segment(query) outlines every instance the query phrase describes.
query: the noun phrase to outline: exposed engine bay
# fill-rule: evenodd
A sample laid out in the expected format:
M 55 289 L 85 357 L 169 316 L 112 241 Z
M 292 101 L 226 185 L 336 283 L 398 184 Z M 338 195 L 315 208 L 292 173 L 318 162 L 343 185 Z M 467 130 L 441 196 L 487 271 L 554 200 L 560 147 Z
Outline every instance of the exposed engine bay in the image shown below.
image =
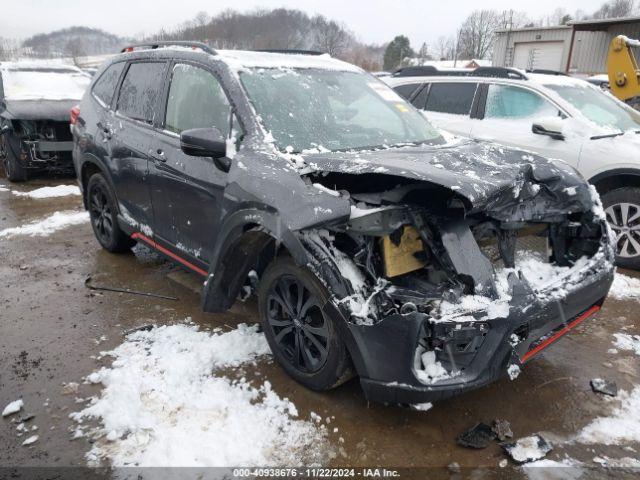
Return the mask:
M 14 138 L 20 140 L 21 150 L 19 154 L 22 161 L 26 163 L 27 168 L 42 168 L 46 166 L 48 170 L 59 170 L 65 172 L 72 171 L 72 164 L 71 153 L 73 146 L 72 137 L 68 122 L 64 121 L 44 120 L 11 120 Z

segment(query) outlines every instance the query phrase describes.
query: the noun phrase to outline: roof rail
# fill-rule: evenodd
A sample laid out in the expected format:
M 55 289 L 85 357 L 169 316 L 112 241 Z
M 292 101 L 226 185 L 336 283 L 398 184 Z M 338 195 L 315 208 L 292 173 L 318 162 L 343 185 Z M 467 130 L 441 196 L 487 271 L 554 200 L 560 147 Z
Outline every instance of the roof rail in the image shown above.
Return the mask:
M 188 47 L 201 50 L 212 55 L 217 55 L 216 51 L 204 43 L 195 41 L 151 41 L 142 43 L 132 44 L 122 49 L 120 53 L 131 52 L 137 49 L 156 49 L 160 47 L 169 47 L 173 46 Z
M 393 73 L 393 77 L 429 76 L 470 76 L 485 77 L 506 78 L 528 80 L 527 76 L 517 69 L 501 67 L 479 67 L 475 69 L 444 70 L 440 70 L 435 67 L 430 65 L 424 66 L 413 66 L 400 68 Z
M 570 76 L 565 72 L 558 71 L 546 69 L 527 69 L 526 71 L 527 73 L 540 74 L 550 75 L 563 76 Z
M 520 71 L 514 68 L 502 67 L 478 67 L 470 74 L 473 76 L 485 77 L 504 78 L 513 79 L 528 80 L 528 77 Z
M 311 55 L 315 56 L 324 55 L 324 52 L 310 50 L 298 49 L 256 49 L 255 52 L 272 53 L 286 54 L 307 55 Z
M 397 77 L 426 76 L 470 76 L 474 70 L 468 69 L 446 69 L 440 70 L 431 65 L 425 65 L 423 66 L 415 66 L 403 67 L 398 69 L 392 73 L 392 76 Z

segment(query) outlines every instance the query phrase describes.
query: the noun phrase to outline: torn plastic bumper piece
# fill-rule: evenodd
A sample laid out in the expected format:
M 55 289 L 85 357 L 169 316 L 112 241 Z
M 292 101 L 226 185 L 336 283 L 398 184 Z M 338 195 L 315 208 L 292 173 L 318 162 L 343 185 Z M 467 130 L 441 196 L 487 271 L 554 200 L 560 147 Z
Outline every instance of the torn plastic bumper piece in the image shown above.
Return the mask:
M 442 399 L 489 384 L 505 374 L 508 365 L 524 363 L 543 348 L 549 345 L 597 311 L 603 303 L 613 280 L 614 271 L 612 265 L 602 261 L 580 284 L 576 289 L 557 300 L 531 301 L 530 297 L 514 297 L 510 304 L 510 313 L 508 317 L 473 322 L 435 321 L 427 314 L 416 312 L 392 315 L 373 325 L 359 325 L 349 322 L 340 322 L 343 328 L 348 330 L 347 343 L 367 399 L 384 403 L 409 404 Z M 417 378 L 414 368 L 416 347 L 426 338 L 441 345 L 436 351 L 437 360 L 453 375 L 430 384 L 423 383 Z

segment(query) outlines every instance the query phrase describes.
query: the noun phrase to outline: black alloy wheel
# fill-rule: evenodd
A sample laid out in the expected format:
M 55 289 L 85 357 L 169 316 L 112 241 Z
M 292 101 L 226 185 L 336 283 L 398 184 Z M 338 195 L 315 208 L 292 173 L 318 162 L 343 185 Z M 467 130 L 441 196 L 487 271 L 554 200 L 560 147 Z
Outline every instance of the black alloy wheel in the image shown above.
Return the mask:
M 271 287 L 267 296 L 267 320 L 274 333 L 274 340 L 288 362 L 295 368 L 305 373 L 313 373 L 319 371 L 324 365 L 327 359 L 328 352 L 329 332 L 328 322 L 320 308 L 320 301 L 300 281 L 293 276 L 289 275 L 280 277 Z

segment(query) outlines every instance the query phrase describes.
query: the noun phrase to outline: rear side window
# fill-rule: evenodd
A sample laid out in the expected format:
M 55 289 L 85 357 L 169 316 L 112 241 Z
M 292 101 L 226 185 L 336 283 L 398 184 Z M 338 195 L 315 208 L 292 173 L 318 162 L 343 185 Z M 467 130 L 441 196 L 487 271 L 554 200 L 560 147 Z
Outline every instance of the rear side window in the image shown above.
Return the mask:
M 204 69 L 186 64 L 177 64 L 173 69 L 167 104 L 165 120 L 165 129 L 178 133 L 188 129 L 196 128 L 217 127 L 225 137 L 228 136 L 231 107 L 226 95 L 216 77 Z
M 485 118 L 502 118 L 509 119 L 524 118 L 544 116 L 555 116 L 559 114 L 559 110 L 546 100 L 536 93 L 522 88 L 504 85 L 490 84 L 488 91 L 485 112 Z
M 158 62 L 138 62 L 130 64 L 120 89 L 119 97 L 117 103 L 117 112 L 130 118 L 136 120 L 151 124 L 153 123 L 163 81 L 163 74 L 166 63 Z
M 426 105 L 426 110 L 436 112 L 464 115 L 469 115 L 477 86 L 477 83 L 432 83 Z
M 96 82 L 93 87 L 92 91 L 95 97 L 102 101 L 105 105 L 109 106 L 111 102 L 119 79 L 125 65 L 125 62 L 120 62 L 109 66 Z
M 409 99 L 411 96 L 417 89 L 421 85 L 418 83 L 414 83 L 412 84 L 400 85 L 393 88 L 402 98 Z

